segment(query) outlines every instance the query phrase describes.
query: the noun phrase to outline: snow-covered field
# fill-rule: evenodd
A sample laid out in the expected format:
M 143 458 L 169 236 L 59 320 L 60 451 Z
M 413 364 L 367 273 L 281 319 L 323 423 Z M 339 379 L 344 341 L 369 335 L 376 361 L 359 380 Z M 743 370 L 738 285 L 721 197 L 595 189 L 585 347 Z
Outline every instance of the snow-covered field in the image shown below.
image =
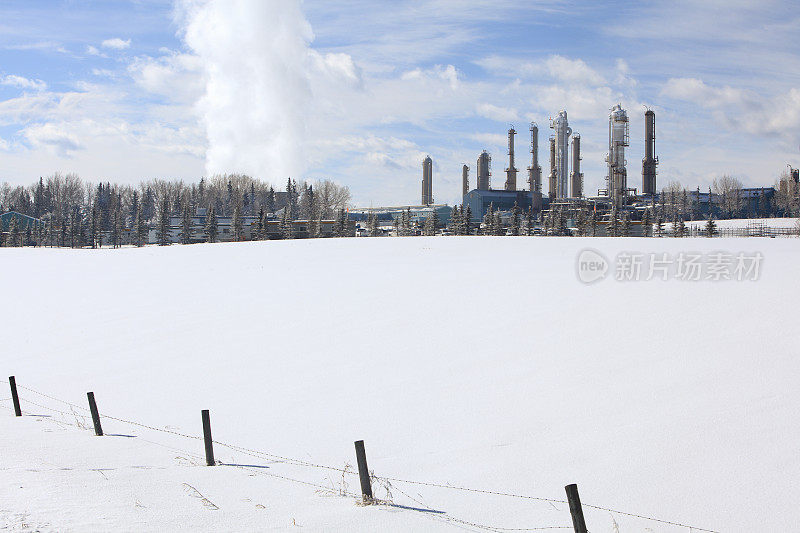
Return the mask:
M 374 475 L 563 501 L 565 484 L 577 483 L 584 503 L 724 532 L 794 531 L 800 521 L 800 453 L 798 329 L 797 239 L 627 239 L 436 237 L 286 241 L 111 250 L 0 249 L 2 371 L 17 378 L 26 417 L 14 418 L 7 392 L 0 392 L 0 526 L 13 531 L 444 531 L 571 526 L 568 506 L 560 503 L 376 479 L 375 496 L 396 504 L 361 507 L 351 495 L 359 492 L 357 476 L 312 465 L 340 468 L 355 464 L 353 441 L 363 438 Z M 613 257 L 619 252 L 761 252 L 764 258 L 759 281 L 605 281 L 585 286 L 576 279 L 575 258 L 587 246 Z M 586 507 L 590 532 L 690 532 L 685 528 Z M 210 409 L 214 439 L 241 448 L 214 447 L 220 466 L 204 467 L 199 410 Z M 105 437 L 94 437 L 87 412 L 58 400 L 85 407 L 87 391 L 94 391 L 102 414 L 145 424 L 154 430 L 103 417 Z

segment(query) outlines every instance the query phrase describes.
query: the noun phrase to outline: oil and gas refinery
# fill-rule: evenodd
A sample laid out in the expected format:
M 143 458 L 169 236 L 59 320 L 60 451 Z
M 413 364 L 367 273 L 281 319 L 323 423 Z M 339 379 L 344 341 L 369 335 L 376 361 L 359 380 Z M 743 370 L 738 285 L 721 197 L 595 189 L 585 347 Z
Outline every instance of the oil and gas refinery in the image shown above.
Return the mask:
M 609 109 L 607 149 L 604 160 L 606 171 L 604 178 L 605 186 L 594 194 L 586 189 L 582 169 L 582 137 L 570 127 L 567 110 L 561 110 L 549 120 L 549 170 L 544 184 L 539 156 L 539 124 L 530 122 L 530 158 L 525 183 L 519 188 L 516 152 L 516 129 L 512 123 L 507 131 L 507 159 L 502 187 L 492 188 L 492 154 L 484 148 L 478 155 L 475 166 L 475 185 L 471 188 L 471 167 L 465 162 L 461 167 L 461 211 L 470 214 L 472 223 L 480 224 L 488 211 L 508 217 L 515 209 L 537 224 L 544 223 L 547 216 L 556 213 L 560 217 L 575 221 L 590 211 L 600 224 L 619 218 L 634 222 L 642 220 L 644 213 L 664 204 L 665 198 L 658 192 L 657 179 L 658 157 L 656 153 L 656 114 L 651 108 L 644 111 L 643 151 L 641 188 L 632 185 L 628 178 L 628 164 L 626 153 L 631 144 L 629 114 L 619 103 Z M 435 213 L 442 224 L 450 218 L 451 206 L 434 203 L 434 160 L 429 154 L 422 162 L 421 200 L 419 205 L 353 209 L 350 214 L 357 220 L 365 220 L 369 216 L 386 221 L 396 220 L 400 213 L 409 213 L 412 219 L 419 223 Z M 697 205 L 697 215 L 704 215 L 717 204 L 711 195 L 698 189 L 682 193 Z M 769 202 L 776 189 L 762 187 L 738 191 L 747 205 L 758 205 L 766 194 Z M 798 183 L 795 169 L 790 170 L 793 183 Z
M 655 112 L 649 109 L 645 111 L 644 152 L 645 156 L 642 162 L 642 188 L 629 187 L 626 150 L 630 145 L 629 119 L 626 110 L 619 103 L 611 108 L 608 120 L 608 151 L 605 158 L 607 170 L 604 189 L 599 189 L 596 195 L 587 194 L 584 183 L 584 174 L 581 170 L 581 136 L 570 127 L 567 111 L 563 109 L 550 119 L 549 154 L 549 171 L 547 177 L 547 194 L 542 189 L 542 168 L 539 163 L 539 125 L 535 122 L 529 123 L 531 157 L 526 190 L 517 190 L 517 169 L 515 165 L 515 130 L 513 124 L 508 131 L 508 166 L 505 170 L 505 183 L 503 189 L 492 189 L 491 184 L 491 155 L 484 149 L 477 161 L 478 175 L 476 187 L 469 191 L 468 173 L 470 168 L 464 164 L 462 184 L 463 205 L 469 207 L 474 220 L 479 220 L 491 205 L 493 210 L 507 211 L 515 206 L 524 211 L 531 209 L 538 217 L 554 208 L 566 210 L 569 215 L 586 208 L 603 215 L 613 210 L 631 212 L 632 216 L 643 210 L 642 206 L 652 205 L 657 195 L 656 181 L 658 160 L 655 150 Z

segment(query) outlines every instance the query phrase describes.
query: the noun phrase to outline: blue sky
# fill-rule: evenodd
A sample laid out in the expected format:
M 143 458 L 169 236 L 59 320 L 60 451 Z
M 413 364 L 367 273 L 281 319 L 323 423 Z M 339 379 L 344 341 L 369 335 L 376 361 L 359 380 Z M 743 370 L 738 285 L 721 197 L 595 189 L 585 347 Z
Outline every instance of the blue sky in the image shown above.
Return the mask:
M 707 187 L 716 175 L 731 174 L 750 185 L 771 185 L 788 164 L 800 167 L 800 16 L 791 2 L 701 1 L 639 2 L 428 0 L 382 2 L 361 0 L 194 0 L 38 1 L 5 0 L 0 6 L 0 181 L 27 184 L 56 171 L 75 172 L 86 179 L 131 182 L 157 177 L 194 181 L 213 172 L 246 172 L 282 185 L 288 175 L 298 178 L 332 178 L 351 187 L 356 204 L 398 204 L 418 202 L 422 158 L 429 153 L 434 160 L 434 198 L 451 204 L 459 199 L 461 163 L 473 167 L 482 148 L 493 154 L 493 185 L 501 188 L 506 164 L 505 133 L 511 122 L 517 127 L 517 167 L 527 166 L 528 121 L 540 124 L 540 161 L 547 161 L 548 117 L 566 108 L 574 131 L 581 133 L 586 190 L 592 192 L 603 185 L 608 109 L 620 101 L 631 117 L 631 145 L 628 156 L 629 185 L 640 187 L 644 105 L 656 110 L 660 187 L 674 180 L 687 187 Z

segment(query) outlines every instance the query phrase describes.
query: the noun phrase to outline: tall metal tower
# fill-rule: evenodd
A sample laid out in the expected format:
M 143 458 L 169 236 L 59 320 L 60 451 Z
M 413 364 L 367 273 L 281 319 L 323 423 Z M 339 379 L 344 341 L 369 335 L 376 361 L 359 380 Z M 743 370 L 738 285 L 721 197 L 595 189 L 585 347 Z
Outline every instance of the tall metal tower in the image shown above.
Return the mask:
M 580 152 L 580 145 L 581 137 L 577 133 L 572 136 L 572 162 L 571 185 L 571 192 L 570 196 L 573 198 L 581 198 L 583 195 L 583 173 L 580 172 L 581 157 Z
M 656 179 L 658 159 L 655 155 L 655 113 L 651 110 L 645 111 L 645 155 L 642 161 L 642 193 L 646 195 L 654 195 L 656 192 Z
M 462 168 L 462 196 L 466 196 L 469 191 L 469 171 L 470 169 L 468 165 L 464 164 Z
M 513 124 L 508 131 L 508 145 L 509 167 L 505 169 L 507 176 L 505 184 L 505 191 L 516 191 L 516 181 L 518 169 L 515 166 L 514 141 L 514 137 L 516 134 Z
M 551 127 L 554 131 L 555 143 L 556 171 L 556 198 L 566 198 L 569 193 L 568 189 L 569 155 L 569 139 L 572 133 L 572 129 L 568 126 L 567 111 L 561 110 L 555 120 L 551 120 Z
M 556 198 L 557 194 L 557 181 L 556 158 L 556 141 L 554 136 L 550 136 L 549 140 L 550 150 L 550 172 L 548 177 L 549 185 L 549 189 L 548 194 L 551 199 Z
M 432 188 L 432 159 L 427 155 L 422 164 L 423 171 L 422 190 L 422 205 L 430 205 L 433 203 Z
M 477 161 L 477 184 L 476 188 L 480 190 L 490 190 L 491 164 L 491 156 L 485 149 L 480 155 Z
M 629 146 L 629 122 L 627 114 L 622 108 L 620 104 L 611 109 L 609 120 L 609 152 L 606 160 L 608 164 L 607 190 L 614 206 L 620 208 L 624 205 L 627 193 L 627 175 L 625 155 L 625 148 Z
M 538 125 L 533 121 L 530 126 L 531 136 L 531 151 L 532 157 L 531 164 L 528 168 L 528 180 L 531 192 L 534 193 L 541 193 L 541 167 L 538 163 Z

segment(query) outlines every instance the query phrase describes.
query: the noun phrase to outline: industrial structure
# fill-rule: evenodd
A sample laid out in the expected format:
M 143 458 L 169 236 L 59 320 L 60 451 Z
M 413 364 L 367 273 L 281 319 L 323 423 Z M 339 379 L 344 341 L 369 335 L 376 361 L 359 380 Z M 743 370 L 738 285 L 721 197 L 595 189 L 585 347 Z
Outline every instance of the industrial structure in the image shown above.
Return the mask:
M 569 127 L 566 110 L 562 110 L 555 119 L 551 119 L 551 127 L 554 131 L 555 165 L 555 181 L 556 185 L 555 198 L 565 198 L 569 196 L 569 141 L 573 130 Z
M 505 170 L 506 174 L 505 191 L 516 191 L 516 179 L 518 171 L 515 166 L 514 139 L 516 132 L 512 124 L 512 126 L 508 131 L 508 144 L 509 166 Z
M 626 112 L 619 104 L 612 108 L 609 118 L 609 150 L 606 160 L 608 165 L 607 184 L 607 193 L 613 206 L 618 209 L 625 205 L 628 191 L 627 184 L 627 175 L 625 155 L 625 148 L 629 146 L 629 120 Z
M 655 154 L 655 113 L 648 109 L 645 113 L 645 148 L 644 157 L 642 161 L 642 194 L 653 196 L 656 192 L 656 168 L 658 164 L 658 158 Z
M 470 170 L 469 166 L 465 164 L 462 168 L 462 196 L 466 195 L 469 191 L 469 170 Z
M 548 197 L 553 200 L 556 196 L 557 190 L 556 155 L 556 142 L 554 136 L 550 136 L 549 141 L 550 153 L 550 172 L 548 176 L 548 183 L 549 187 L 548 192 Z
M 429 205 L 433 204 L 432 185 L 433 170 L 432 165 L 432 159 L 427 155 L 422 164 L 423 171 L 422 188 L 422 194 L 421 205 Z
M 531 122 L 530 128 L 531 136 L 531 151 L 532 157 L 531 164 L 528 168 L 528 180 L 531 193 L 537 193 L 541 194 L 541 167 L 538 162 L 538 126 L 535 122 Z
M 484 149 L 477 160 L 477 180 L 476 189 L 481 190 L 490 190 L 491 165 L 491 155 Z
M 570 198 L 583 198 L 583 174 L 580 170 L 580 163 L 581 159 L 580 150 L 580 142 L 581 138 L 579 134 L 575 134 L 572 138 L 572 169 L 570 182 Z

